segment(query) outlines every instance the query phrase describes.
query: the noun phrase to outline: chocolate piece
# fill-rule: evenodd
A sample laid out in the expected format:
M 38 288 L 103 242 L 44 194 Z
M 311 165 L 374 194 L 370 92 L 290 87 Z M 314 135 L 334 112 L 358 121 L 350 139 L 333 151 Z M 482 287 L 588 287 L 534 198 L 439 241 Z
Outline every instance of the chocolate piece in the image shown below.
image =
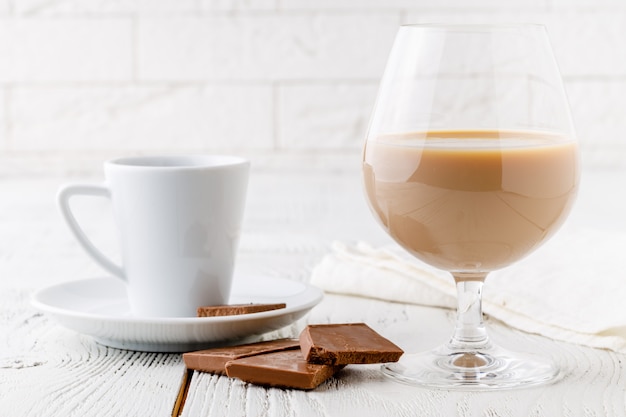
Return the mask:
M 300 334 L 300 345 L 304 356 L 308 362 L 331 365 L 364 364 L 392 362 L 398 361 L 403 352 L 399 347 L 380 335 L 364 323 L 310 325 Z
M 267 341 L 235 346 L 214 348 L 192 352 L 183 353 L 183 361 L 188 369 L 218 374 L 226 374 L 226 369 L 225 367 L 227 362 L 237 359 L 261 354 L 293 349 L 299 349 L 299 344 L 297 339 L 279 339 L 277 340 Z
M 316 388 L 343 367 L 307 363 L 299 349 L 278 352 L 248 357 L 231 361 L 226 364 L 227 375 L 253 384 L 285 388 L 293 388 L 307 390 Z
M 197 317 L 205 317 L 226 316 L 248 314 L 286 308 L 286 303 L 278 303 L 276 304 L 238 304 L 214 306 L 202 306 L 197 309 Z

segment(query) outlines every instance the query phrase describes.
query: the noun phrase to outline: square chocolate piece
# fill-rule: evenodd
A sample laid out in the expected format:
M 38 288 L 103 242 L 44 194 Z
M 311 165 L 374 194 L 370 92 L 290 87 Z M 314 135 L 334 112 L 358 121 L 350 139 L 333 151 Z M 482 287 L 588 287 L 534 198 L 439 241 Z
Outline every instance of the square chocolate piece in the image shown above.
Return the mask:
M 286 303 L 267 304 L 251 303 L 249 304 L 235 304 L 229 305 L 207 306 L 197 307 L 197 317 L 206 317 L 229 316 L 256 313 L 286 308 Z
M 306 327 L 300 335 L 300 346 L 305 359 L 311 363 L 331 365 L 365 364 L 394 362 L 398 361 L 404 351 L 363 323 L 350 323 L 348 324 L 332 324 L 310 325 Z
M 300 350 L 287 350 L 278 352 L 252 356 L 231 361 L 226 364 L 226 372 L 229 377 L 236 378 L 249 383 L 266 386 L 307 390 L 314 389 L 341 369 L 341 366 L 334 366 L 308 363 L 304 358 Z
M 279 339 L 277 340 L 267 341 L 235 346 L 221 347 L 185 353 L 183 355 L 183 360 L 187 368 L 193 370 L 223 375 L 226 374 L 226 363 L 233 360 L 256 355 L 286 350 L 295 349 L 299 350 L 299 344 L 297 339 Z

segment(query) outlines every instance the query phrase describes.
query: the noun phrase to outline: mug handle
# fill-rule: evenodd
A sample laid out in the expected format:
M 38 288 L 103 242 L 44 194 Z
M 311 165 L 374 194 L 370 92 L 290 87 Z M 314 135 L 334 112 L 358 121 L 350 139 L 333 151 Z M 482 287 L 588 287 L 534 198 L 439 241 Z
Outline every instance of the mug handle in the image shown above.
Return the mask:
M 69 202 L 70 198 L 75 195 L 83 195 L 105 197 L 110 199 L 110 190 L 105 185 L 87 184 L 68 184 L 60 188 L 57 194 L 57 203 L 61 213 L 70 230 L 82 247 L 93 260 L 116 277 L 126 281 L 126 277 L 123 268 L 112 261 L 107 257 L 94 245 L 81 228 L 71 210 Z

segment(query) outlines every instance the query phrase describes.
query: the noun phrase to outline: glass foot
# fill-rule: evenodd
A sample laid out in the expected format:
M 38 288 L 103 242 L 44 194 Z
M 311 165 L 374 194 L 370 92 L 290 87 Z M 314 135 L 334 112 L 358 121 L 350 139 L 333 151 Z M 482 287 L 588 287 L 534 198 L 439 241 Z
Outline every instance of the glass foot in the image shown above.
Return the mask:
M 387 376 L 399 382 L 428 387 L 444 389 L 471 390 L 493 390 L 532 386 L 550 383 L 556 381 L 559 376 L 559 368 L 548 358 L 539 357 L 530 354 L 510 352 L 501 348 L 493 347 L 479 351 L 455 351 L 445 346 L 434 351 L 416 354 L 405 354 L 399 362 L 382 365 L 382 372 Z

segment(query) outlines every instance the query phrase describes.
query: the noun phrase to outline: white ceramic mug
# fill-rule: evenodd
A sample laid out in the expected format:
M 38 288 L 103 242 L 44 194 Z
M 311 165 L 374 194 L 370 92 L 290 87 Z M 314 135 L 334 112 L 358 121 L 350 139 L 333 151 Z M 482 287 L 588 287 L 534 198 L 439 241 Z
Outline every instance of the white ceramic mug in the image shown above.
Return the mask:
M 197 307 L 207 305 L 220 305 L 228 302 L 245 203 L 250 163 L 245 159 L 233 156 L 209 156 L 166 156 L 122 158 L 108 161 L 104 164 L 105 180 L 104 184 L 69 184 L 59 189 L 57 201 L 63 217 L 80 244 L 94 260 L 110 273 L 126 282 L 131 312 L 136 316 L 181 317 L 195 316 Z M 111 200 L 115 219 L 120 231 L 122 265 L 117 265 L 96 248 L 80 227 L 71 211 L 69 200 L 73 195 L 86 195 L 107 197 Z

